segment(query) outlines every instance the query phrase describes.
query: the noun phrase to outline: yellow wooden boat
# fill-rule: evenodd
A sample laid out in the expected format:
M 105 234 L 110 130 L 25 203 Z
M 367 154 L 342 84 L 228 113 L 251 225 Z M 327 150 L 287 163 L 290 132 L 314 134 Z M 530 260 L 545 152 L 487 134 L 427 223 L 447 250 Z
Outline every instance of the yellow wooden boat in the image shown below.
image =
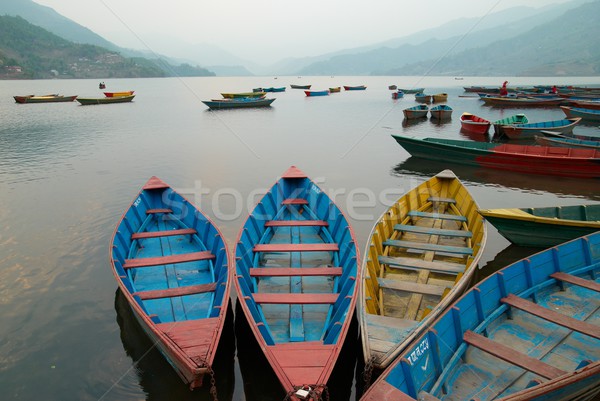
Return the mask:
M 448 98 L 448 94 L 446 93 L 439 93 L 437 94 L 431 95 L 432 99 L 433 102 L 435 103 L 446 102 Z
M 257 91 L 259 92 L 252 92 L 230 93 L 221 93 L 224 99 L 225 98 L 260 98 L 266 96 L 266 92 L 262 91 Z
M 371 232 L 364 255 L 362 266 L 363 271 L 357 307 L 367 374 L 370 368 L 384 369 L 455 300 L 465 291 L 474 273 L 487 238 L 485 221 L 478 212 L 479 207 L 466 188 L 451 170 L 444 170 L 404 195 L 382 215 Z

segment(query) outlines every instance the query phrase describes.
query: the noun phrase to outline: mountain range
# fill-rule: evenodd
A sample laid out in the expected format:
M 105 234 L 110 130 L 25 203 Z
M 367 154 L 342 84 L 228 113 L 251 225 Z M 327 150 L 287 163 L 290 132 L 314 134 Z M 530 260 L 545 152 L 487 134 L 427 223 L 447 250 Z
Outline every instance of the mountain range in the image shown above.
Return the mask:
M 1 0 L 0 15 L 16 15 L 70 42 L 98 46 L 126 57 L 159 59 L 163 69 L 170 65 L 182 64 L 188 75 L 210 75 L 211 71 L 219 75 L 461 75 L 486 76 L 509 75 L 539 76 L 576 75 L 590 76 L 600 74 L 600 49 L 597 45 L 598 31 L 597 17 L 600 13 L 600 0 L 575 0 L 557 5 L 550 5 L 542 8 L 516 7 L 493 13 L 482 18 L 464 18 L 447 23 L 436 28 L 358 48 L 346 49 L 313 57 L 291 58 L 266 66 L 241 59 L 211 43 L 188 44 L 171 38 L 161 38 L 169 43 L 158 47 L 169 50 L 167 56 L 148 51 L 120 48 L 88 29 L 46 7 L 29 0 Z M 0 54 L 13 54 L 16 49 L 7 49 L 0 46 Z M 193 69 L 201 66 L 205 67 L 198 70 Z

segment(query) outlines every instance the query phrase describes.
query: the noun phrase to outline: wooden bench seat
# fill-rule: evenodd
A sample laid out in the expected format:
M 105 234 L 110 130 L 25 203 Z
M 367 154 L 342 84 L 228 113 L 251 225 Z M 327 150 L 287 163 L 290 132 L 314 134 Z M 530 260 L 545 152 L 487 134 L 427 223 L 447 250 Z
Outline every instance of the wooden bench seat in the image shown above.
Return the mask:
M 339 294 L 329 293 L 254 293 L 253 297 L 256 303 L 261 304 L 333 304 L 337 301 Z
M 428 218 L 437 219 L 450 220 L 463 222 L 467 222 L 467 218 L 463 216 L 448 214 L 438 213 L 434 213 L 415 211 L 410 211 L 406 214 L 410 217 Z
M 338 244 L 332 243 L 318 243 L 312 244 L 308 243 L 294 244 L 287 244 L 284 243 L 280 244 L 261 244 L 257 245 L 253 248 L 254 252 L 309 252 L 332 251 L 338 251 L 339 249 Z
M 132 240 L 140 239 L 155 238 L 171 236 L 184 235 L 192 235 L 197 233 L 196 229 L 189 228 L 184 229 L 180 229 L 160 231 L 141 232 L 132 234 L 131 237 Z
M 510 294 L 506 297 L 501 299 L 502 302 L 509 305 L 546 320 L 574 331 L 582 333 L 595 338 L 600 339 L 600 326 L 581 321 L 547 308 L 545 308 L 527 300 L 519 297 L 513 294 Z
M 472 238 L 472 232 L 464 230 L 454 230 L 437 228 L 418 226 L 399 224 L 394 225 L 394 229 L 398 231 L 422 234 L 434 235 L 451 237 L 455 237 Z
M 448 287 L 444 287 L 435 285 L 390 279 L 382 278 L 378 277 L 377 280 L 380 287 L 425 295 L 429 295 L 442 296 Z
M 463 336 L 463 340 L 467 343 L 483 351 L 499 358 L 509 363 L 517 366 L 550 380 L 561 376 L 568 373 L 553 366 L 515 350 L 505 345 L 487 338 L 471 331 L 466 331 Z
M 126 259 L 123 268 L 126 269 L 155 266 L 170 264 L 182 263 L 203 260 L 214 259 L 215 255 L 208 251 L 201 251 L 203 252 L 198 252 L 157 257 L 130 259 Z
M 427 201 L 432 202 L 438 202 L 445 203 L 456 204 L 456 200 L 452 198 L 434 197 L 432 196 L 427 199 Z
M 549 276 L 561 281 L 567 282 L 582 287 L 598 292 L 600 292 L 600 283 L 590 280 L 588 280 L 562 272 L 556 272 Z
M 426 261 L 421 259 L 406 257 L 395 257 L 379 256 L 378 259 L 380 263 L 388 265 L 391 268 L 395 268 L 419 270 L 427 270 L 435 272 L 439 272 L 449 274 L 457 274 L 463 272 L 465 268 L 464 264 L 440 261 Z
M 290 276 L 342 276 L 342 267 L 325 267 L 303 268 L 280 267 L 276 268 L 254 267 L 249 270 L 251 277 L 273 277 L 277 276 L 281 277 Z
M 307 205 L 308 203 L 309 202 L 305 199 L 299 198 L 289 198 L 282 201 L 282 205 Z
M 384 246 L 389 246 L 410 249 L 415 249 L 427 251 L 440 252 L 451 253 L 465 255 L 472 255 L 474 251 L 470 248 L 466 247 L 461 247 L 444 245 L 436 244 L 415 242 L 400 240 L 388 240 L 383 243 Z
M 320 220 L 273 220 L 265 222 L 265 227 L 292 227 L 299 226 L 297 227 L 306 226 L 322 226 L 324 227 L 328 226 L 328 222 Z
M 158 213 L 169 214 L 174 212 L 170 209 L 164 208 L 159 208 L 157 209 L 148 209 L 146 210 L 146 214 L 160 214 Z
M 171 288 L 162 290 L 154 290 L 142 291 L 133 293 L 134 296 L 138 296 L 143 300 L 178 297 L 181 296 L 191 295 L 209 292 L 214 292 L 216 288 L 216 283 L 211 283 L 205 284 L 191 286 Z

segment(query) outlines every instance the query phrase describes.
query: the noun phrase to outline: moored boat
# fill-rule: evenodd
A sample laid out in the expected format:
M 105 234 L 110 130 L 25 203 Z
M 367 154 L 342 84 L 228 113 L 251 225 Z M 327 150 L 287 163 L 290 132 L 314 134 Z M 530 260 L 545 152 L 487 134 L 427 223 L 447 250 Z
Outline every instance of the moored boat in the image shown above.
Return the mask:
M 581 117 L 572 118 L 534 123 L 518 124 L 506 125 L 502 126 L 503 134 L 510 139 L 516 140 L 517 139 L 533 139 L 537 135 L 541 135 L 543 131 L 550 131 L 562 134 L 571 133 L 576 125 L 581 121 Z
M 416 87 L 412 88 L 398 88 L 398 90 L 403 92 L 406 94 L 410 94 L 423 93 L 425 90 L 425 88 L 419 87 Z
M 24 104 L 27 103 L 47 103 L 66 102 L 70 102 L 74 101 L 77 97 L 77 95 L 69 96 L 60 95 L 56 94 L 50 94 L 52 95 L 34 96 L 36 95 L 17 96 L 13 96 L 16 103 Z
M 357 86 L 343 86 L 346 91 L 362 90 L 366 90 L 366 86 L 364 85 L 359 85 Z
M 446 102 L 448 97 L 448 94 L 446 93 L 437 93 L 439 94 L 435 94 L 431 95 L 432 101 L 434 103 Z
M 333 87 L 329 88 L 329 92 L 332 93 L 336 93 L 341 92 L 341 87 L 337 86 L 339 87 Z
M 204 374 L 210 374 L 228 308 L 232 271 L 229 267 L 227 245 L 217 227 L 198 209 L 157 177 L 152 177 L 145 185 L 125 212 L 116 227 L 110 245 L 110 261 L 115 278 L 141 327 L 156 347 L 179 375 L 192 389 L 202 386 Z
M 600 109 L 597 110 L 591 109 L 578 108 L 574 107 L 560 106 L 564 113 L 568 118 L 574 118 L 578 117 L 585 121 L 591 121 L 596 122 L 600 121 Z
M 554 247 L 511 264 L 478 283 L 441 315 L 428 330 L 413 342 L 379 378 L 360 400 L 367 401 L 458 400 L 512 400 L 593 401 L 600 393 L 598 382 L 600 373 L 600 233 L 595 233 Z
M 304 91 L 306 96 L 312 97 L 313 96 L 326 96 L 330 94 L 330 91 L 328 90 L 321 90 L 317 91 L 313 90 L 308 90 Z
M 600 151 L 592 149 L 583 149 L 521 145 L 506 143 L 495 143 L 435 138 L 413 138 L 396 135 L 391 136 L 407 151 L 413 156 L 448 163 L 455 163 L 501 170 L 532 174 L 587 178 L 600 178 Z
M 307 89 L 307 90 L 311 88 L 311 85 L 298 85 L 292 84 L 289 86 L 293 89 Z
M 494 127 L 494 131 L 495 135 L 499 136 L 499 135 L 503 134 L 502 126 L 507 125 L 520 124 L 524 124 L 529 122 L 525 114 L 520 113 L 515 115 L 491 122 Z
M 437 318 L 467 287 L 474 274 L 486 241 L 486 227 L 484 219 L 477 213 L 478 205 L 465 187 L 452 171 L 445 170 L 406 193 L 380 217 L 370 234 L 362 263 L 363 274 L 357 307 L 366 366 L 383 369 Z
M 567 137 L 563 135 L 552 132 L 546 131 L 541 131 L 545 136 L 535 136 L 536 143 L 537 143 L 543 146 L 571 147 L 590 148 L 600 150 L 600 141 L 578 139 L 573 137 Z
M 424 117 L 426 117 L 429 111 L 429 107 L 425 104 L 421 104 L 416 106 L 410 107 L 403 110 L 404 117 L 407 119 L 416 119 Z
M 117 96 L 113 97 L 95 98 L 83 98 L 77 97 L 76 100 L 82 105 L 110 104 L 117 103 L 122 103 L 131 102 L 136 95 L 129 95 L 127 96 Z
M 279 179 L 256 206 L 240 231 L 235 251 L 237 273 L 235 283 L 239 302 L 255 337 L 288 396 L 293 400 L 308 399 L 316 401 L 327 392 L 327 383 L 346 337 L 355 306 L 359 275 L 357 258 L 359 254 L 353 231 L 342 212 L 321 189 L 300 170 L 292 166 Z
M 572 99 L 569 99 L 568 103 L 572 106 L 574 107 L 587 109 L 600 110 L 600 101 L 596 100 L 573 99 Z
M 430 114 L 433 119 L 443 120 L 451 118 L 451 117 L 453 110 L 450 106 L 446 105 L 438 105 L 433 107 L 429 109 Z
M 286 88 L 287 87 L 264 87 L 266 88 L 262 88 L 264 92 L 284 92 Z
M 226 99 L 215 99 L 211 100 L 203 101 L 202 102 L 211 109 L 221 109 L 244 108 L 269 107 L 274 102 L 276 98 L 228 98 Z
M 486 97 L 481 97 L 481 100 L 483 100 L 485 105 L 497 106 L 518 107 L 547 107 L 558 106 L 566 101 L 562 98 L 526 98 L 509 96 L 505 97 L 498 97 L 488 96 Z
M 464 111 L 460 118 L 461 124 L 461 128 L 466 131 L 479 134 L 485 134 L 488 132 L 491 122 L 483 118 Z
M 263 91 L 255 92 L 250 92 L 228 93 L 221 93 L 222 97 L 226 99 L 230 99 L 249 98 L 260 98 L 265 96 L 267 92 Z
M 132 91 L 111 92 L 103 92 L 103 94 L 107 97 L 117 97 L 133 95 L 135 91 L 131 90 Z
M 415 101 L 422 103 L 430 103 L 431 101 L 431 95 L 428 95 L 421 92 L 417 93 L 415 93 Z
M 582 205 L 560 206 L 529 208 L 483 209 L 479 213 L 497 229 L 499 233 L 515 245 L 534 247 L 551 247 L 559 244 L 600 230 L 600 204 L 587 204 Z
M 397 91 L 392 93 L 392 99 L 399 99 L 404 97 L 404 92 L 403 92 L 400 90 Z

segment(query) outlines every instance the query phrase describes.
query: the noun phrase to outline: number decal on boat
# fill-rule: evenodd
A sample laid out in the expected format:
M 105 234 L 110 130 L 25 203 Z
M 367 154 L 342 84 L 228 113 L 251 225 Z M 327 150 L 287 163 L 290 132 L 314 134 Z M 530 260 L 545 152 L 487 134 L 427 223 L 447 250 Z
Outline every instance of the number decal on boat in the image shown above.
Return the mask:
M 134 201 L 133 206 L 136 207 L 141 203 L 141 197 L 139 197 Z

